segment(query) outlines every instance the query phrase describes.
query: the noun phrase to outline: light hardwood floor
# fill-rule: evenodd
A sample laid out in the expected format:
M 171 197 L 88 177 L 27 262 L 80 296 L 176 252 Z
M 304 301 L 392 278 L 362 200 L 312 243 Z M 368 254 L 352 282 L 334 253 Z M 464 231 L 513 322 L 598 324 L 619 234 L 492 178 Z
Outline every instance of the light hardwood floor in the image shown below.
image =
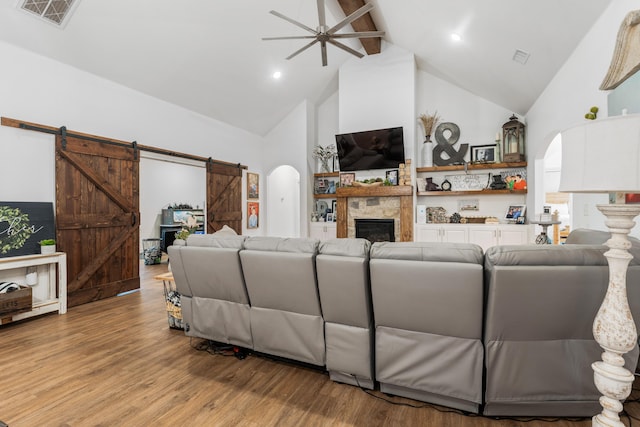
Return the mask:
M 0 388 L 0 419 L 11 427 L 52 426 L 377 426 L 450 426 L 454 427 L 533 426 L 590 426 L 590 420 L 529 421 L 525 419 L 495 419 L 462 415 L 444 408 L 374 392 L 376 398 L 355 387 L 330 381 L 327 374 L 320 371 L 252 355 L 244 360 L 206 353 L 192 348 L 201 340 L 191 340 L 180 331 L 169 329 L 162 291 L 162 284 L 152 277 L 166 271 L 166 263 L 152 266 L 141 265 L 142 287 L 138 292 L 71 308 L 66 315 L 51 314 L 0 327 Z M 640 403 L 624 405 L 636 417 L 640 416 Z M 640 421 L 634 421 L 632 425 L 640 426 Z

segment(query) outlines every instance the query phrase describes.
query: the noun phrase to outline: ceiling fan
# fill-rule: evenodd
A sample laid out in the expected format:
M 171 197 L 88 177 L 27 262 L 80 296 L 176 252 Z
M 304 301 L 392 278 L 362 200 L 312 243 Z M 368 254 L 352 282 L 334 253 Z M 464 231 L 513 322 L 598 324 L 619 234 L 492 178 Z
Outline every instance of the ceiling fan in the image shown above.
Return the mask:
M 313 35 L 303 36 L 265 37 L 262 40 L 314 39 L 312 41 L 287 57 L 287 60 L 291 59 L 310 47 L 319 42 L 321 46 L 322 65 L 327 67 L 327 53 L 326 44 L 329 43 L 362 59 L 364 55 L 335 39 L 358 38 L 363 38 L 380 37 L 386 33 L 383 31 L 369 31 L 337 34 L 336 32 L 367 13 L 374 7 L 372 3 L 368 3 L 358 9 L 330 28 L 326 25 L 324 0 L 317 0 L 317 5 L 319 21 L 319 25 L 315 30 L 297 21 L 271 9 L 270 13 L 291 23 L 311 33 Z

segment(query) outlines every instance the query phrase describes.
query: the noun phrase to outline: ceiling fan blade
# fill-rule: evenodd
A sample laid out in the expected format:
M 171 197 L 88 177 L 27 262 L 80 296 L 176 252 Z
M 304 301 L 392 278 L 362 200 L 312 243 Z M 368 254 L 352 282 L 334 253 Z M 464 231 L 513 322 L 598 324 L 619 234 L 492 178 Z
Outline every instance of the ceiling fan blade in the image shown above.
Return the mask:
M 361 53 L 347 46 L 340 42 L 330 39 L 326 41 L 341 49 L 346 51 L 359 58 L 361 58 L 365 56 Z
M 318 36 L 311 35 L 309 36 L 293 36 L 273 37 L 263 37 L 262 40 L 280 40 L 299 39 L 312 39 L 317 37 Z
M 317 0 L 317 5 L 319 21 L 319 25 L 321 28 L 326 26 L 325 7 L 324 0 Z
M 351 14 L 346 17 L 341 21 L 327 31 L 327 34 L 332 34 L 359 18 L 368 12 L 374 7 L 372 3 L 368 3 L 363 6 Z
M 303 24 L 277 12 L 271 9 L 270 13 L 293 24 L 314 34 L 317 34 L 317 31 Z
M 327 55 L 326 42 L 322 41 L 321 44 L 322 65 L 323 66 L 327 66 L 328 63 L 327 59 Z
M 333 34 L 332 33 L 331 38 L 359 38 L 380 37 L 382 36 L 386 33 L 383 31 L 367 31 L 363 32 L 347 33 Z
M 317 38 L 316 39 L 306 45 L 293 53 L 287 57 L 286 58 L 287 60 L 291 59 L 310 47 L 319 41 Z

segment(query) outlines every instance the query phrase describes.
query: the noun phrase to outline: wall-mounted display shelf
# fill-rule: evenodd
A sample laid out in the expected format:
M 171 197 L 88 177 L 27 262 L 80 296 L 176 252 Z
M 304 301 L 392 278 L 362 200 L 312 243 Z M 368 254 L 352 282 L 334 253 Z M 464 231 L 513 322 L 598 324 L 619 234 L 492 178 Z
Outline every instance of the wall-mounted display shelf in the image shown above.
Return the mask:
M 520 194 L 524 195 L 527 194 L 527 190 L 516 190 L 502 189 L 498 190 L 488 189 L 476 191 L 427 191 L 417 192 L 417 196 L 451 196 L 474 195 L 496 195 L 507 194 L 516 195 Z
M 337 172 L 326 172 L 324 173 L 316 173 L 315 172 L 314 177 L 318 178 L 327 177 L 339 177 L 341 173 Z
M 509 163 L 469 163 L 465 165 L 452 165 L 444 166 L 422 167 L 415 168 L 417 173 L 424 172 L 437 172 L 456 171 L 473 170 L 492 169 L 515 168 L 521 168 L 527 166 L 527 162 L 513 162 Z

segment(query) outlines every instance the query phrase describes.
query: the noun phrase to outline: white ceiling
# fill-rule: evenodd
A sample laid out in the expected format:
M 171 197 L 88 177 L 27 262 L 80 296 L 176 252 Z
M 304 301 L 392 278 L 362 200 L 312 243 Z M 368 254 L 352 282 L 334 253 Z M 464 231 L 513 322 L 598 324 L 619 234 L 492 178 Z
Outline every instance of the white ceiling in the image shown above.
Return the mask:
M 108 0 L 81 0 L 64 29 L 39 20 L 16 8 L 16 0 L 5 0 L 0 3 L 0 39 L 52 58 L 158 98 L 260 135 L 266 134 L 305 98 L 315 101 L 337 89 L 337 70 L 342 63 L 356 57 L 328 45 L 328 67 L 321 67 L 320 47 L 316 45 L 289 61 L 283 59 L 305 44 L 306 40 L 262 41 L 263 36 L 303 35 L 303 30 L 268 13 L 272 9 L 314 28 L 318 25 L 316 0 Z M 378 29 L 386 31 L 385 41 L 414 53 L 419 68 L 517 113 L 525 114 L 532 104 L 611 0 L 370 0 L 375 6 L 372 15 Z M 345 18 L 336 0 L 326 0 L 328 26 Z M 512 60 L 516 48 L 532 55 L 525 66 Z M 463 37 L 461 42 L 453 43 L 449 34 L 455 31 Z M 284 76 L 276 82 L 270 77 L 274 70 L 281 70 Z M 359 41 L 349 45 L 361 51 Z

